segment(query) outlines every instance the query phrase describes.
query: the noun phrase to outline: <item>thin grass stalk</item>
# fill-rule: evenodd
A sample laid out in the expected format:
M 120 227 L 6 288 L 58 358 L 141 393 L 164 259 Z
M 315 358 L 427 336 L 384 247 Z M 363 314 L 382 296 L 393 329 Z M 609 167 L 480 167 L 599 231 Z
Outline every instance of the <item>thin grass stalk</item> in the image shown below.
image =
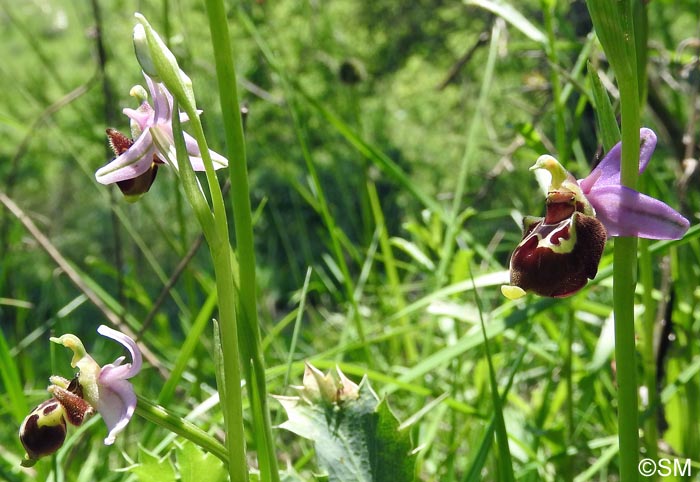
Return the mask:
M 566 130 L 565 113 L 566 109 L 565 102 L 562 95 L 562 87 L 559 74 L 559 66 L 557 50 L 557 45 L 554 30 L 554 16 L 556 5 L 556 1 L 548 0 L 541 0 L 542 5 L 547 41 L 545 48 L 550 67 L 550 80 L 555 117 L 556 121 L 555 126 L 555 139 L 558 157 L 559 161 L 564 165 L 568 162 L 569 154 L 569 145 Z
M 265 366 L 257 313 L 256 280 L 256 268 L 251 207 L 244 136 L 237 91 L 237 81 L 233 61 L 233 55 L 224 2 L 220 0 L 206 0 L 206 6 L 212 40 L 227 148 L 230 165 L 231 195 L 236 237 L 236 243 L 239 266 L 240 290 L 236 305 L 239 316 L 239 340 L 243 367 L 250 397 L 260 478 L 263 482 L 279 480 L 274 440 L 272 434 L 265 374 Z M 226 258 L 231 258 L 227 247 Z
M 288 78 L 283 68 L 278 62 L 271 50 L 243 9 L 238 8 L 238 17 L 243 25 L 257 43 L 263 55 L 269 64 L 280 77 L 289 103 L 289 110 L 304 159 L 312 179 L 318 204 L 317 208 L 325 224 L 329 234 L 335 260 L 342 273 L 342 281 L 346 298 L 351 306 L 352 317 L 361 343 L 365 344 L 365 332 L 357 300 L 355 294 L 355 284 L 350 273 L 341 244 L 340 234 L 327 202 L 324 191 L 317 173 L 306 141 L 307 137 L 304 126 L 299 117 L 299 112 L 294 95 L 295 90 L 308 101 L 313 101 L 293 80 Z M 371 360 L 371 355 L 367 348 L 363 348 L 367 360 Z
M 406 300 L 402 291 L 400 279 L 397 268 L 390 241 L 389 236 L 377 190 L 374 181 L 368 179 L 367 188 L 371 208 L 373 215 L 375 224 L 380 228 L 379 237 L 380 247 L 382 258 L 386 273 L 387 281 L 392 293 L 395 305 L 395 312 L 402 312 L 406 307 Z M 415 341 L 411 333 L 406 332 L 402 337 L 404 354 L 406 360 L 409 364 L 413 364 L 418 356 L 418 352 Z M 403 316 L 399 318 L 399 324 L 404 327 L 410 326 L 410 320 L 408 316 Z
M 483 340 L 483 346 L 487 362 L 493 408 L 494 426 L 498 451 L 498 465 L 500 480 L 503 482 L 515 482 L 512 459 L 509 446 L 508 438 L 508 434 L 503 413 L 503 400 L 500 395 L 495 369 L 493 365 L 491 350 L 483 313 L 481 300 L 475 283 L 471 266 L 469 266 L 469 275 L 473 289 L 472 291 L 479 316 L 480 327 Z
M 488 55 L 476 105 L 468 125 L 465 140 L 465 149 L 461 160 L 451 208 L 447 213 L 445 221 L 447 225 L 444 240 L 440 252 L 440 259 L 435 277 L 435 285 L 438 289 L 443 286 L 446 280 L 447 269 L 451 261 L 455 245 L 455 240 L 461 226 L 459 213 L 462 205 L 466 184 L 477 142 L 478 129 L 482 124 L 481 120 L 484 116 L 486 101 L 489 97 L 490 89 L 493 84 L 493 79 L 501 31 L 503 27 L 502 20 L 498 19 L 494 22 L 491 32 Z M 439 211 L 434 213 L 440 215 Z

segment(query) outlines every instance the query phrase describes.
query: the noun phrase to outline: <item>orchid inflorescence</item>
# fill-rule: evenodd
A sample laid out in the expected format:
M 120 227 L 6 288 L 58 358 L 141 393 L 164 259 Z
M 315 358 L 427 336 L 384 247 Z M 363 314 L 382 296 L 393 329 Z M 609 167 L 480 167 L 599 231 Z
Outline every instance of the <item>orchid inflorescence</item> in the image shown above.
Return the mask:
M 141 352 L 132 338 L 116 330 L 103 325 L 97 328 L 98 333 L 122 344 L 130 352 L 132 362 L 123 364 L 124 356 L 119 357 L 112 363 L 101 367 L 86 351 L 80 339 L 70 333 L 50 340 L 72 350 L 74 355 L 70 365 L 80 370 L 71 381 L 58 376 L 50 377 L 51 385 L 47 388 L 52 397 L 35 408 L 24 420 L 19 431 L 20 439 L 26 451 L 23 465 L 31 466 L 41 457 L 52 454 L 62 446 L 66 437 L 67 422 L 78 427 L 95 412 L 99 412 L 108 428 L 108 434 L 104 441 L 107 446 L 113 444 L 117 435 L 124 430 L 133 415 L 136 405 L 136 396 L 129 379 L 139 373 L 142 363 Z
M 520 298 L 529 291 L 542 296 L 565 297 L 574 294 L 595 277 L 607 238 L 611 236 L 633 236 L 650 239 L 680 239 L 689 228 L 689 221 L 663 202 L 622 185 L 620 180 L 621 158 L 621 143 L 617 143 L 585 179 L 578 180 L 550 155 L 542 155 L 530 170 L 543 169 L 549 171 L 552 179 L 546 198 L 546 213 L 544 218 L 524 217 L 523 238 L 512 254 L 510 262 L 510 284 L 502 287 L 503 294 L 510 299 Z M 657 139 L 655 133 L 646 127 L 640 130 L 640 150 L 639 173 L 644 171 L 655 148 Z
M 175 111 L 173 96 L 162 82 L 156 78 L 147 49 L 143 44 L 143 25 L 137 24 L 134 33 L 134 41 L 137 57 L 141 63 L 151 102 L 148 101 L 148 95 L 143 87 L 138 85 L 133 87 L 129 93 L 141 103 L 137 109 L 125 108 L 122 112 L 130 119 L 131 129 L 131 138 L 112 128 L 107 129 L 107 136 L 111 147 L 117 157 L 97 171 L 95 175 L 97 181 L 102 184 L 116 183 L 128 201 L 135 201 L 149 190 L 155 179 L 159 165 L 169 165 L 177 170 L 178 165 L 175 150 L 173 127 L 173 116 L 177 115 L 180 121 L 184 123 L 190 120 L 186 113 Z M 187 155 L 194 171 L 205 171 L 205 166 L 200 149 L 195 139 L 187 133 L 183 133 Z M 226 168 L 229 161 L 223 156 L 209 149 L 214 169 Z M 180 76 L 185 77 L 184 71 Z M 202 113 L 198 110 L 197 115 Z

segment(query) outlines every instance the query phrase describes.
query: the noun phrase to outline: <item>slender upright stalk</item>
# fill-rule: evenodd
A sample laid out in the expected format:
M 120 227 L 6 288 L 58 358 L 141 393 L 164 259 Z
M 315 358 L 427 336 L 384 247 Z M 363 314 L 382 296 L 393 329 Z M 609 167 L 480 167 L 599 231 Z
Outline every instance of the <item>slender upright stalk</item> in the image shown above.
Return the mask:
M 640 92 L 645 81 L 644 70 L 646 45 L 637 43 L 637 37 L 641 42 L 645 37 L 645 15 L 635 14 L 635 8 L 644 8 L 637 0 L 586 0 L 596 32 L 617 79 L 620 95 L 622 149 L 621 170 L 621 184 L 631 188 L 636 186 L 639 164 Z M 636 279 L 637 238 L 617 237 L 614 246 L 613 289 L 615 328 L 615 353 L 618 389 L 618 425 L 620 480 L 626 482 L 638 480 L 639 441 L 638 428 L 637 375 L 634 316 L 634 295 Z
M 637 480 L 639 454 L 637 378 L 634 314 L 634 295 L 636 283 L 637 249 L 637 238 L 620 237 L 615 239 L 613 275 L 613 289 L 615 328 L 615 347 L 618 390 L 618 416 L 620 475 L 622 482 Z M 639 135 L 640 117 L 638 87 L 637 80 L 633 77 L 630 82 L 620 82 L 622 151 L 621 174 L 621 183 L 631 188 L 635 188 L 638 175 L 639 157 Z
M 253 236 L 253 228 L 244 136 L 237 91 L 237 82 L 225 7 L 223 0 L 207 0 L 206 5 L 213 46 L 230 168 L 231 195 L 236 237 L 236 245 L 239 264 L 239 294 L 236 307 L 239 315 L 239 344 L 243 368 L 250 397 L 258 462 L 261 481 L 279 481 L 279 476 L 270 419 L 265 374 L 265 367 L 257 314 L 256 279 L 256 267 Z
M 227 218 L 222 192 L 213 165 L 200 119 L 196 110 L 194 95 L 190 81 L 180 69 L 174 56 L 142 15 L 136 14 L 137 18 L 144 28 L 150 56 L 149 60 L 174 98 L 173 112 L 179 112 L 180 104 L 189 117 L 193 135 L 201 151 L 211 200 L 210 207 L 188 159 L 179 116 L 173 115 L 173 130 L 178 166 L 183 188 L 207 240 L 214 265 L 220 318 L 221 350 L 223 354 L 223 383 L 219 387 L 226 430 L 226 444 L 229 462 L 228 469 L 231 482 L 247 482 L 248 476 L 242 408 L 242 396 L 240 384 L 241 372 L 239 354 L 242 346 L 247 346 L 248 342 L 239 339 L 237 302 L 238 294 L 235 285 Z M 168 139 L 161 139 L 155 132 L 153 139 L 162 153 L 168 150 Z

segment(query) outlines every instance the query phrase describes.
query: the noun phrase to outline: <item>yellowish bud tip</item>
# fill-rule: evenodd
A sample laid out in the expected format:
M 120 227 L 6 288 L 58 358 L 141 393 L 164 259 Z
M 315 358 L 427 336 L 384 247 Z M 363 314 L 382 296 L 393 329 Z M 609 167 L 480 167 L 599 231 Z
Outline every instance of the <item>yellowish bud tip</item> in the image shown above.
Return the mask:
M 73 358 L 71 362 L 72 367 L 76 367 L 79 361 L 87 355 L 86 351 L 83 344 L 79 338 L 74 335 L 70 334 L 66 334 L 59 337 L 51 337 L 50 341 L 55 343 L 60 344 L 72 350 L 74 354 Z
M 509 285 L 502 285 L 501 290 L 502 294 L 507 298 L 511 300 L 516 300 L 521 298 L 525 296 L 526 292 L 521 288 L 517 286 Z
M 553 157 L 549 155 L 542 155 L 537 160 L 535 164 L 529 170 L 545 169 L 552 175 L 551 186 L 550 190 L 560 188 L 562 184 L 568 177 L 568 173 L 560 163 Z
M 140 104 L 148 101 L 148 94 L 143 86 L 139 85 L 135 85 L 129 90 L 129 95 L 137 99 Z

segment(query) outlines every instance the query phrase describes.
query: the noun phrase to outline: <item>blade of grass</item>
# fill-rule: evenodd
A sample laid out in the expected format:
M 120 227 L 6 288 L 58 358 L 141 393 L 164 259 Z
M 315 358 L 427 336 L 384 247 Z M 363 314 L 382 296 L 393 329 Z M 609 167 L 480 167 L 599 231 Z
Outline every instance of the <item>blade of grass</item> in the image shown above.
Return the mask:
M 454 193 L 452 205 L 445 218 L 446 230 L 440 252 L 440 260 L 435 275 L 435 288 L 441 288 L 447 280 L 447 270 L 452 261 L 455 244 L 455 239 L 462 225 L 459 221 L 467 179 L 472 161 L 477 145 L 477 135 L 486 115 L 485 106 L 489 97 L 490 89 L 493 84 L 493 78 L 501 36 L 501 32 L 504 26 L 503 21 L 494 21 L 491 31 L 488 55 L 476 105 L 468 124 L 463 155 L 461 160 Z
M 11 413 L 17 424 L 21 423 L 22 421 L 29 412 L 29 408 L 24 393 L 18 369 L 14 357 L 11 356 L 9 346 L 6 339 L 4 329 L 0 329 L 0 375 L 5 389 L 6 397 L 3 403 L 4 411 Z
M 598 73 L 590 62 L 588 64 L 588 76 L 590 81 L 598 128 L 605 151 L 610 150 L 620 139 L 620 132 L 613 107 L 609 97 L 601 82 Z
M 287 369 L 284 380 L 283 386 L 287 387 L 289 383 L 291 370 L 297 343 L 302 321 L 309 284 L 312 271 L 311 267 L 309 267 L 306 273 L 300 296 L 300 300 L 289 350 L 287 361 Z
M 513 470 L 513 464 L 509 448 L 508 435 L 503 414 L 503 403 L 500 395 L 496 378 L 496 373 L 493 364 L 490 345 L 486 330 L 481 302 L 477 289 L 475 285 L 472 291 L 479 315 L 479 319 L 484 348 L 489 371 L 489 376 L 493 408 L 494 426 L 499 454 L 498 463 L 500 479 L 505 482 L 515 482 L 515 478 Z M 470 265 L 469 274 L 470 278 L 473 284 L 474 282 L 472 271 Z

